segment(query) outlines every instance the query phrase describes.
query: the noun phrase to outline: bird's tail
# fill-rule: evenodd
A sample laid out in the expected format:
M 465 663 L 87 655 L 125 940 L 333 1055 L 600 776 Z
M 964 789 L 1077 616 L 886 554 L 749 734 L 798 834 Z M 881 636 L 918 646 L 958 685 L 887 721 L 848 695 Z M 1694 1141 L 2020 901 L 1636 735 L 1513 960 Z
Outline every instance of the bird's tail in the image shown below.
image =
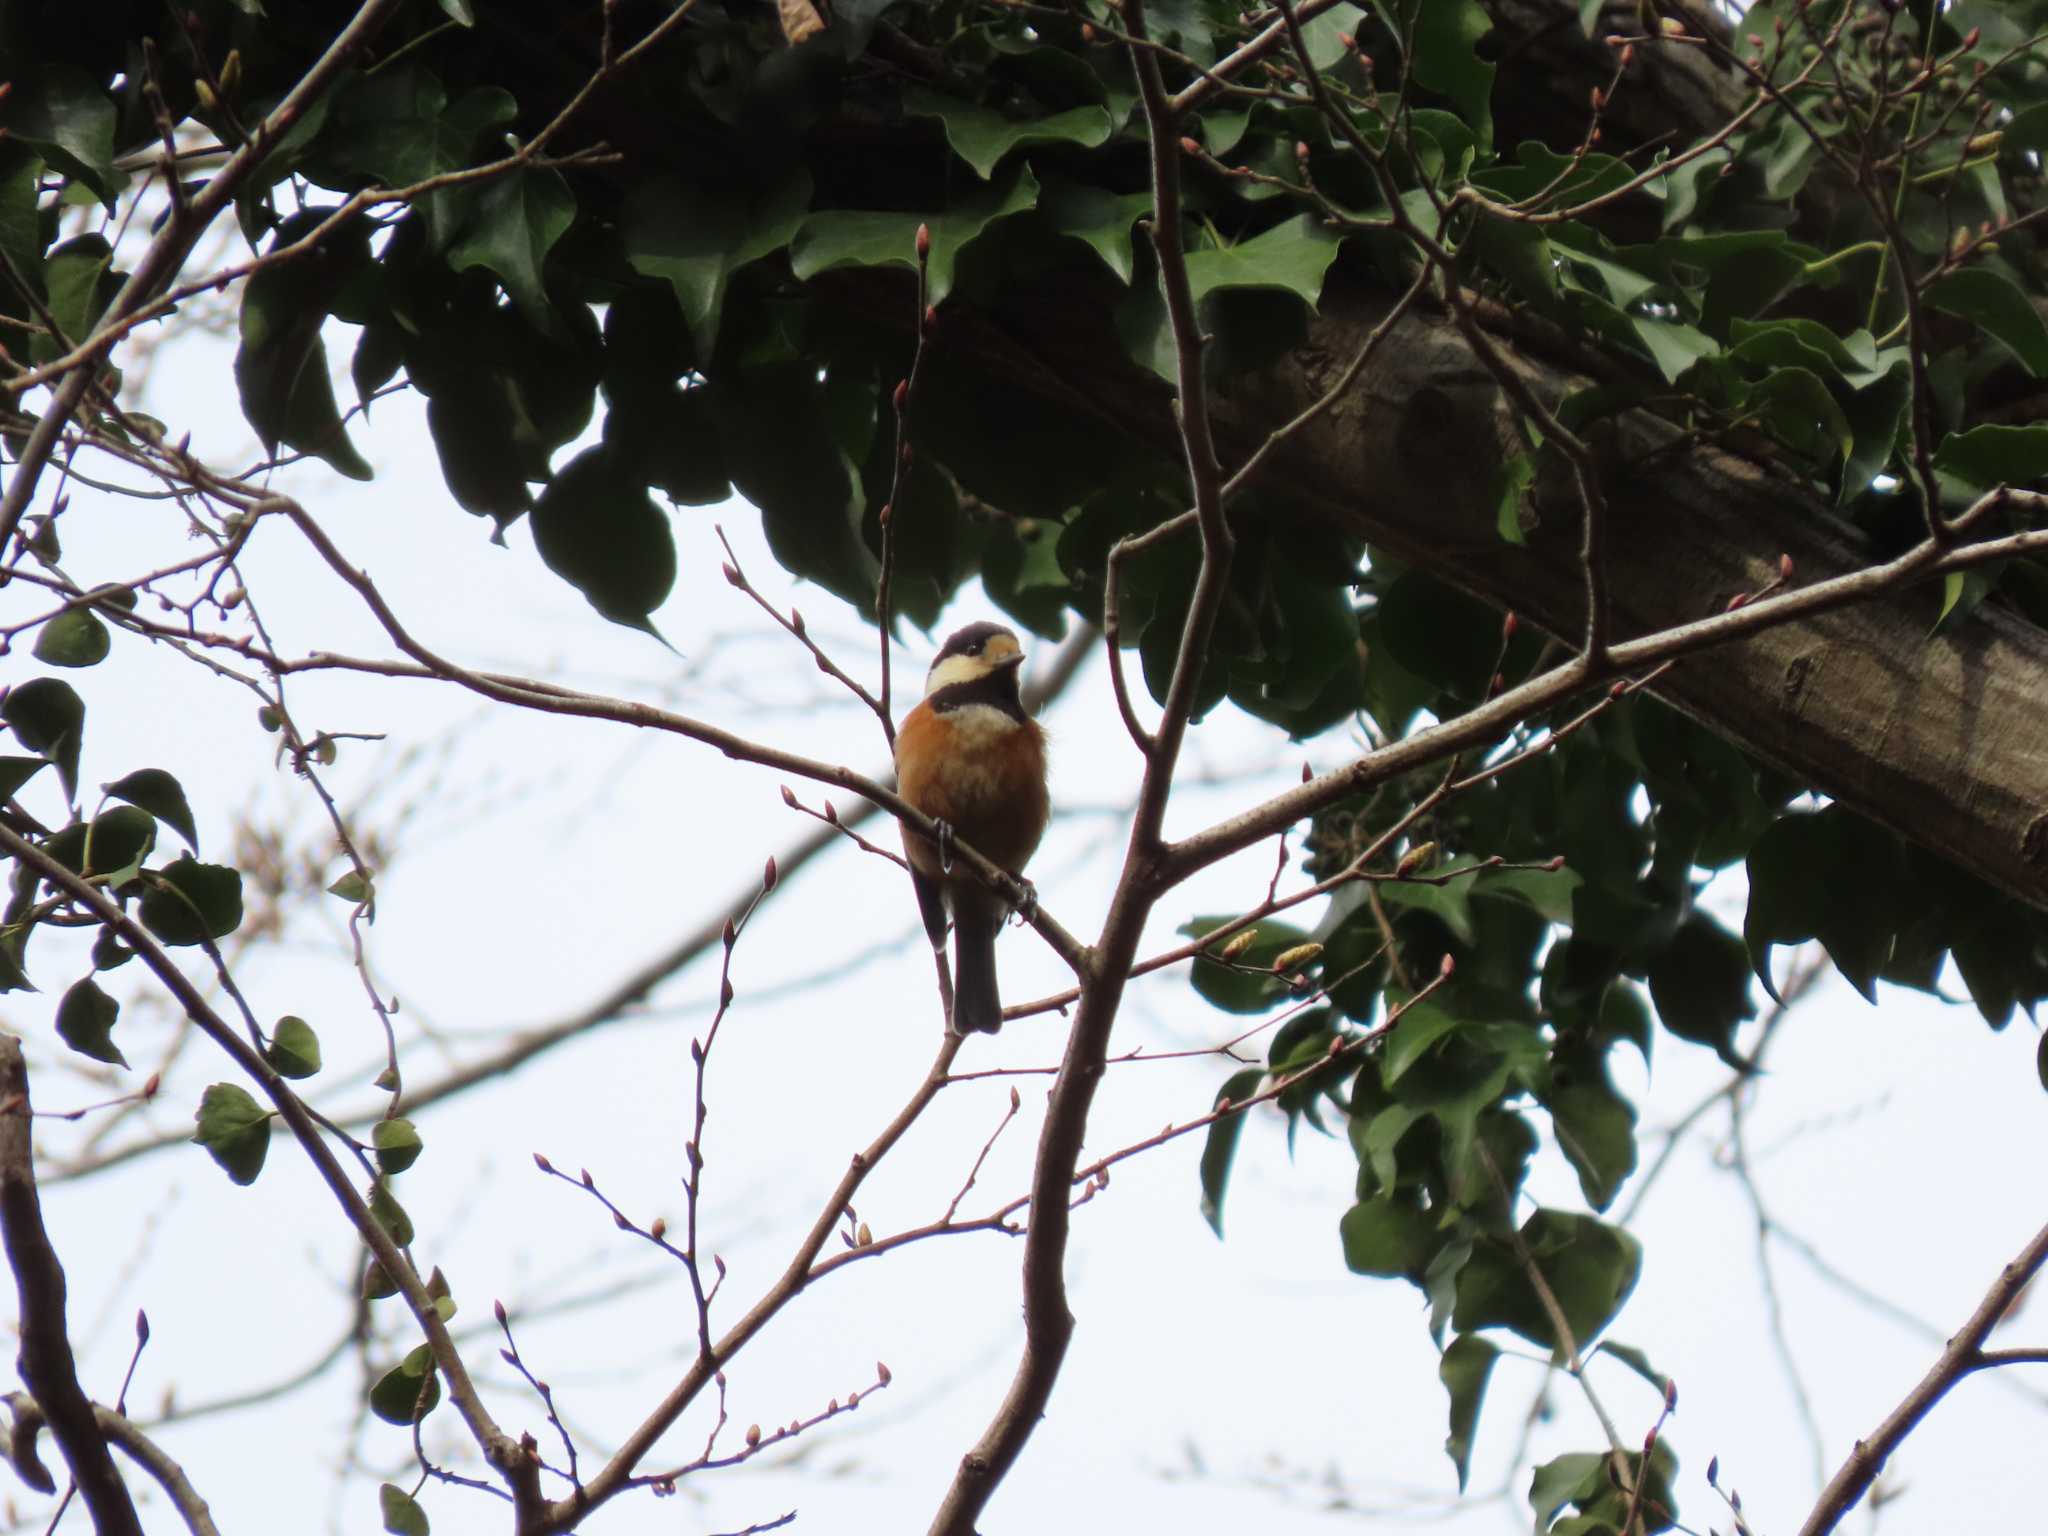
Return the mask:
M 1001 911 L 986 913 L 970 909 L 978 904 L 963 901 L 956 904 L 953 1029 L 958 1033 L 982 1031 L 994 1034 L 1001 1028 L 1002 1016 L 995 962 L 995 941 L 1003 923 Z

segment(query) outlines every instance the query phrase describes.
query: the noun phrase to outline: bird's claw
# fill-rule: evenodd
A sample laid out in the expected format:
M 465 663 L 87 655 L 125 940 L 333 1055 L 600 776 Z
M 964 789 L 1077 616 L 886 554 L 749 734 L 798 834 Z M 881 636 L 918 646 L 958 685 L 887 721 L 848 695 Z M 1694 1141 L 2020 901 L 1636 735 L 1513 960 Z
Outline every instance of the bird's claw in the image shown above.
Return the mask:
M 933 821 L 934 834 L 941 875 L 950 875 L 952 871 L 953 857 L 954 830 L 948 822 L 935 817 Z
M 1039 906 L 1038 895 L 1032 882 L 1020 876 L 1013 876 L 1019 892 L 1012 911 L 1025 925 L 1030 923 L 1038 916 Z

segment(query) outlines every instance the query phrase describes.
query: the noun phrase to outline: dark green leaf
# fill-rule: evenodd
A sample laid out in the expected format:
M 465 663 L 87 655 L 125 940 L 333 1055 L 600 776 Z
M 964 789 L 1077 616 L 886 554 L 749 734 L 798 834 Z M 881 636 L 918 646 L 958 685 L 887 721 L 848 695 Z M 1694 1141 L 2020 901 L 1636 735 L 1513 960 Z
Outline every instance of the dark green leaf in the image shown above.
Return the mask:
M 377 1122 L 373 1129 L 372 1140 L 379 1169 L 386 1175 L 396 1175 L 411 1167 L 423 1150 L 421 1138 L 412 1121 L 404 1118 L 389 1118 Z
M 119 1014 L 119 1002 L 104 992 L 89 975 L 69 988 L 59 1004 L 55 1024 L 58 1035 L 72 1049 L 92 1059 L 126 1068 L 129 1063 L 111 1039 L 111 1029 Z
M 1085 242 L 1123 283 L 1130 284 L 1134 269 L 1133 226 L 1153 205 L 1149 190 L 1118 195 L 1104 189 L 1046 174 L 1037 202 L 1039 212 L 1059 234 Z M 1212 152 L 1224 153 L 1211 143 Z M 1207 120 L 1213 126 L 1214 114 Z
M 233 1084 L 221 1083 L 207 1087 L 195 1117 L 197 1128 L 193 1140 L 205 1147 L 236 1185 L 252 1184 L 263 1167 L 270 1139 L 270 1115 L 245 1090 Z
M 1493 123 L 1490 101 L 1496 65 L 1479 57 L 1478 45 L 1493 26 L 1479 0 L 1428 0 L 1416 9 L 1413 27 L 1413 69 L 1418 82 L 1449 99 L 1463 120 L 1478 137 L 1481 151 L 1491 148 Z
M 262 268 L 250 278 L 243 292 L 234 370 L 243 414 L 269 452 L 284 446 L 320 457 L 342 474 L 357 480 L 371 479 L 372 471 L 350 442 L 335 399 L 321 330 L 342 283 L 366 266 L 370 257 L 366 227 L 356 222 L 326 236 L 313 254 Z M 333 214 L 330 207 L 301 210 L 279 226 L 269 247 L 273 251 L 307 237 Z
M 240 872 L 232 868 L 197 862 L 186 856 L 161 869 L 152 872 L 138 912 L 144 924 L 159 940 L 169 945 L 194 945 L 226 936 L 240 925 L 243 913 Z
M 397 1365 L 383 1375 L 371 1389 L 369 1404 L 373 1413 L 385 1422 L 401 1426 L 409 1426 L 426 1417 L 439 1402 L 440 1389 L 430 1346 L 423 1344 L 412 1351 Z
M 1712 1047 L 1723 1061 L 1740 1070 L 1746 1066 L 1733 1047 L 1739 1023 L 1755 1015 L 1749 992 L 1748 967 L 1742 943 L 1711 918 L 1697 911 L 1680 926 L 1668 944 L 1651 960 L 1647 974 L 1652 997 L 1665 1028 L 1681 1038 Z
M 82 853 L 80 873 L 106 878 L 107 885 L 119 887 L 135 877 L 140 865 L 154 847 L 156 836 L 156 820 L 147 812 L 135 806 L 116 806 L 97 815 L 88 827 Z
M 1215 1006 L 1231 1013 L 1253 1013 L 1265 1011 L 1293 994 L 1272 974 L 1257 974 L 1257 967 L 1270 967 L 1277 955 L 1309 941 L 1308 933 L 1285 923 L 1263 922 L 1257 925 L 1254 941 L 1228 963 L 1202 954 L 1193 961 L 1190 976 L 1196 991 Z M 1189 937 L 1200 937 L 1231 919 L 1220 917 L 1203 917 L 1187 923 L 1178 931 Z
M 707 358 L 715 352 L 728 281 L 736 271 L 791 244 L 811 200 L 809 178 L 801 176 L 721 198 L 677 179 L 663 178 L 643 184 L 627 200 L 622 231 L 626 257 L 636 271 L 671 284 L 699 354 Z M 912 259 L 907 243 L 901 259 Z
M 1869 1000 L 1875 1001 L 1874 983 L 1890 956 L 1897 926 L 1897 901 L 1903 874 L 1897 838 L 1837 805 L 1819 813 L 1786 815 L 1773 824 L 1752 849 L 1748 861 L 1750 894 L 1744 934 L 1753 968 L 1769 990 L 1769 953 L 1771 946 L 1819 938 L 1842 974 Z
M 67 802 L 76 795 L 76 778 L 85 707 L 77 692 L 59 678 L 39 678 L 10 689 L 0 703 L 0 715 L 22 744 L 57 765 Z
M 379 1501 L 384 1531 L 393 1536 L 430 1536 L 429 1521 L 424 1511 L 411 1496 L 393 1484 L 385 1483 L 379 1488 Z M 458 4 L 467 10 L 467 0 L 443 0 L 444 7 Z
M 1438 1374 L 1449 1396 L 1449 1434 L 1444 1448 L 1456 1467 L 1460 1494 L 1466 1487 L 1473 1441 L 1489 1377 L 1500 1350 L 1480 1335 L 1460 1335 L 1443 1351 Z
M 528 168 L 490 180 L 469 195 L 457 236 L 446 252 L 449 266 L 456 271 L 482 266 L 496 274 L 525 318 L 535 329 L 552 334 L 558 330 L 544 287 L 543 268 L 550 251 L 575 219 L 576 202 L 558 171 Z
M 86 185 L 110 211 L 127 179 L 113 164 L 118 111 L 104 88 L 89 73 L 72 64 L 44 57 L 27 73 L 17 75 L 0 111 L 0 121 L 9 137 L 37 148 L 53 169 Z
M 282 1076 L 292 1079 L 304 1079 L 315 1075 L 322 1067 L 321 1051 L 316 1033 L 302 1018 L 287 1015 L 278 1020 L 265 1054 L 270 1065 Z
M 2048 326 L 2025 292 L 2002 274 L 1985 266 L 1960 269 L 1936 280 L 1926 289 L 1926 302 L 1970 320 L 2003 345 L 2034 377 L 2048 376 Z
M 1566 1504 L 1590 1501 L 1607 1487 L 1604 1455 L 1593 1453 L 1572 1453 L 1557 1458 L 1536 1468 L 1532 1476 L 1530 1502 L 1535 1515 L 1535 1529 L 1539 1536 L 1550 1529 L 1554 1517 Z
M 1542 1275 L 1571 1332 L 1571 1342 L 1583 1352 L 1616 1315 L 1635 1284 L 1641 1267 L 1641 1247 L 1631 1234 L 1581 1214 L 1545 1209 L 1537 1211 L 1521 1228 L 1521 1247 Z M 1461 1332 L 1501 1325 L 1544 1348 L 1562 1349 L 1547 1307 L 1534 1288 L 1515 1244 L 1495 1237 L 1477 1246 L 1458 1278 L 1454 1323 Z
M 511 94 L 494 85 L 472 89 L 451 105 L 442 84 L 422 62 L 394 57 L 387 67 L 356 77 L 335 100 L 330 130 L 320 136 L 318 150 L 339 172 L 371 177 L 391 187 L 402 187 L 469 166 L 481 138 L 512 123 L 518 107 Z M 437 251 L 445 249 L 473 204 L 458 187 L 428 193 L 419 204 L 431 246 Z
M 1028 166 L 966 196 L 948 210 L 934 213 L 895 213 L 858 210 L 825 210 L 807 216 L 789 244 L 791 270 L 802 281 L 839 266 L 915 266 L 915 236 L 920 224 L 930 227 L 931 242 L 927 299 L 936 306 L 949 293 L 965 252 L 988 234 L 992 226 L 1030 210 L 1037 201 L 1039 186 Z
M 2048 423 L 2037 422 L 2022 426 L 1990 424 L 1949 433 L 1940 443 L 1933 459 L 1939 473 L 1980 491 L 2000 485 L 2023 487 L 2048 477 Z
M 1603 1341 L 1598 1347 L 1598 1351 L 1606 1353 L 1621 1361 L 1654 1387 L 1661 1395 L 1669 1390 L 1670 1378 L 1655 1369 L 1646 1354 L 1640 1349 L 1612 1341 Z
M 1064 142 L 1091 148 L 1106 141 L 1111 131 L 1110 113 L 1100 106 L 1082 106 L 1044 118 L 1017 120 L 991 109 L 922 88 L 912 88 L 902 99 L 906 116 L 939 118 L 950 146 L 986 182 L 1000 161 L 1014 150 L 1029 144 Z
M 1355 1273 L 1420 1281 L 1425 1267 L 1435 1247 L 1432 1221 L 1424 1212 L 1398 1194 L 1385 1194 L 1352 1206 L 1340 1220 L 1340 1234 L 1346 1265 Z
M 531 516 L 536 547 L 548 567 L 576 587 L 600 614 L 614 622 L 654 633 L 649 616 L 669 597 L 676 573 L 675 547 L 666 515 L 648 497 L 643 480 L 630 472 L 624 454 L 602 446 L 584 450 L 560 471 L 536 501 Z
M 78 235 L 52 248 L 45 261 L 45 280 L 48 292 L 48 307 L 64 338 L 73 345 L 90 335 L 121 282 L 121 275 L 113 270 L 111 248 L 100 234 Z M 39 333 L 30 339 L 30 355 L 35 362 L 51 362 L 61 355 L 57 340 Z
M 1186 258 L 1188 280 L 1196 303 L 1223 289 L 1275 289 L 1291 293 L 1312 308 L 1318 303 L 1325 274 L 1337 251 L 1340 239 L 1314 216 L 1303 214 L 1249 239 L 1232 245 L 1190 250 Z
M 1200 1167 L 1202 1214 L 1219 1239 L 1223 1236 L 1222 1211 L 1232 1165 L 1245 1120 L 1243 1113 L 1226 1115 L 1212 1123 L 1205 1141 Z M 1219 1106 L 1225 1101 L 1240 1105 L 1257 1091 L 1265 1074 L 1262 1069 L 1252 1068 L 1233 1074 L 1219 1089 L 1216 1102 Z
M 117 968 L 134 958 L 134 952 L 121 943 L 112 929 L 103 927 L 95 939 L 91 953 L 91 959 L 95 970 L 103 972 Z
M 17 793 L 35 774 L 48 765 L 48 759 L 41 757 L 11 756 L 0 756 L 0 801 L 12 799 Z
M 1583 1195 L 1596 1212 L 1606 1210 L 1638 1162 L 1634 1130 L 1636 1115 L 1633 1106 L 1612 1087 L 1604 1057 L 1589 1054 L 1575 1061 L 1557 1063 L 1548 1105 L 1557 1139 L 1578 1176 Z M 1739 946 L 1736 951 L 1738 970 L 1746 978 Z
M 105 624 L 87 607 L 72 607 L 43 625 L 32 651 L 36 658 L 50 665 L 72 668 L 92 667 L 105 659 L 110 649 L 110 636 Z
M 101 787 L 106 795 L 141 808 L 174 828 L 196 852 L 198 843 L 195 821 L 180 783 L 169 773 L 160 769 L 141 769 Z

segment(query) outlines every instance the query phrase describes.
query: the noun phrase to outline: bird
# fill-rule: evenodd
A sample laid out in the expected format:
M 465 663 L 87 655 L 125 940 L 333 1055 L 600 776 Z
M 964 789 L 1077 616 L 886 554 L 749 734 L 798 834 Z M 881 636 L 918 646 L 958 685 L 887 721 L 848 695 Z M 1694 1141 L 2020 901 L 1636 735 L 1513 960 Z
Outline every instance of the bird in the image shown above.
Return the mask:
M 934 950 L 944 951 L 949 911 L 954 932 L 953 1033 L 996 1032 L 1003 1021 L 993 946 L 1010 909 L 1009 901 L 951 856 L 950 841 L 956 836 L 1005 870 L 1018 877 L 1042 838 L 1050 814 L 1045 733 L 1022 705 L 1018 676 L 1024 654 L 1016 633 L 1001 624 L 983 621 L 960 628 L 947 638 L 929 668 L 923 698 L 905 715 L 894 744 L 899 794 L 909 805 L 941 825 L 937 841 L 905 826 L 903 841 L 924 924 Z

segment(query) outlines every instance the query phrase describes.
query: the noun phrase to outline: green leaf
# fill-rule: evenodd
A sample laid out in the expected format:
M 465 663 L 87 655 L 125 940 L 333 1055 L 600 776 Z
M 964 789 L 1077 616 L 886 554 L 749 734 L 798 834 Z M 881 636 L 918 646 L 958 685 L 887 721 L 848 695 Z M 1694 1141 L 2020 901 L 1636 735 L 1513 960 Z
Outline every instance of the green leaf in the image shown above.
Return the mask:
M 415 1236 L 414 1226 L 409 1216 L 390 1190 L 388 1176 L 380 1176 L 372 1187 L 368 1202 L 371 1213 L 384 1228 L 394 1244 L 401 1248 L 409 1246 Z
M 1340 1236 L 1346 1265 L 1355 1273 L 1419 1281 L 1435 1246 L 1432 1219 L 1400 1195 L 1387 1194 L 1353 1205 L 1340 1220 Z
M 1416 79 L 1425 87 L 1449 99 L 1458 113 L 1478 137 L 1481 153 L 1491 150 L 1493 121 L 1490 100 L 1496 65 L 1479 57 L 1478 45 L 1493 26 L 1479 0 L 1427 0 L 1416 11 L 1413 27 L 1413 68 Z
M 1951 273 L 1930 283 L 1924 297 L 1929 304 L 1972 321 L 2001 344 L 2036 378 L 2048 374 L 2048 326 L 2025 292 L 2001 273 L 1986 267 L 1971 267 Z
M 141 769 L 101 787 L 107 796 L 140 808 L 173 827 L 196 852 L 198 844 L 195 821 L 179 781 L 169 773 L 160 769 Z
M 491 179 L 470 195 L 460 231 L 447 250 L 447 262 L 455 272 L 481 266 L 496 274 L 526 320 L 538 330 L 551 335 L 560 329 L 544 290 L 543 269 L 548 254 L 574 221 L 577 203 L 560 174 L 552 169 L 526 169 Z
M 67 802 L 75 797 L 77 769 L 85 709 L 82 699 L 70 685 L 57 678 L 39 678 L 10 689 L 0 701 L 0 716 L 23 746 L 56 764 Z
M 1654 1368 L 1648 1357 L 1643 1351 L 1632 1346 L 1611 1341 L 1602 1341 L 1598 1346 L 1598 1351 L 1608 1354 L 1619 1360 L 1653 1386 L 1660 1394 L 1668 1392 L 1670 1385 L 1670 1378 Z
M 1547 1284 L 1571 1333 L 1571 1342 L 1583 1353 L 1619 1311 L 1640 1275 L 1641 1247 L 1630 1233 L 1581 1214 L 1541 1208 L 1521 1228 L 1521 1243 Z M 1514 1244 L 1494 1237 L 1478 1245 L 1458 1277 L 1454 1323 L 1460 1332 L 1500 1325 L 1543 1347 L 1562 1351 L 1567 1342 L 1556 1337 L 1549 1311 L 1533 1287 Z
M 1571 1453 L 1554 1459 L 1534 1469 L 1529 1498 L 1535 1517 L 1535 1530 L 1539 1536 L 1550 1529 L 1554 1516 L 1568 1503 L 1590 1502 L 1609 1486 L 1606 1482 L 1605 1456 L 1597 1453 Z
M 26 73 L 17 73 L 0 113 L 7 136 L 36 148 L 53 169 L 86 185 L 111 212 L 128 178 L 113 165 L 118 109 L 94 76 L 68 62 L 43 57 Z
M 1890 957 L 1897 926 L 1897 900 L 1904 869 L 1896 837 L 1838 806 L 1819 812 L 1784 815 L 1759 838 L 1748 857 L 1750 895 L 1743 933 L 1753 968 L 1768 990 L 1772 990 L 1768 972 L 1770 947 L 1819 938 L 1838 969 L 1868 1000 L 1875 1001 L 1874 982 Z
M 362 903 L 372 898 L 372 886 L 359 870 L 351 868 L 334 881 L 326 888 L 327 892 L 351 903 Z
M 1614 1089 L 1603 1057 L 1588 1054 L 1578 1060 L 1558 1063 L 1548 1104 L 1558 1142 L 1578 1176 L 1582 1193 L 1595 1211 L 1605 1211 L 1638 1163 L 1634 1131 L 1637 1115 L 1632 1105 Z
M 821 211 L 807 216 L 789 244 L 793 275 L 804 281 L 838 266 L 901 266 L 915 269 L 915 236 L 919 225 L 929 226 L 932 242 L 929 260 L 928 301 L 935 306 L 949 293 L 964 252 L 989 233 L 992 225 L 1029 211 L 1036 205 L 1040 186 L 1026 166 L 1000 181 L 978 189 L 944 212 L 924 214 L 844 210 Z
M 81 873 L 102 878 L 107 886 L 118 888 L 134 878 L 156 841 L 156 821 L 148 812 L 134 806 L 118 806 L 99 813 L 87 828 L 81 859 Z
M 1449 1396 L 1449 1434 L 1444 1446 L 1456 1469 L 1460 1494 L 1465 1491 L 1474 1436 L 1490 1373 L 1499 1354 L 1498 1348 L 1481 1336 L 1466 1334 L 1455 1339 L 1445 1350 L 1440 1361 L 1439 1376 Z
M 176 862 L 152 872 L 138 911 L 143 923 L 162 943 L 175 946 L 192 945 L 222 938 L 238 927 L 242 919 L 241 874 L 233 868 L 197 862 L 183 855 Z
M 266 1060 L 282 1076 L 295 1080 L 313 1077 L 322 1067 L 321 1049 L 315 1031 L 302 1018 L 287 1015 L 278 1020 L 265 1053 Z
M 1648 977 L 1652 998 L 1664 1026 L 1680 1038 L 1710 1046 L 1723 1061 L 1740 1071 L 1747 1066 L 1733 1048 L 1737 1026 L 1756 1012 L 1749 995 L 1748 968 L 1742 943 L 1709 916 L 1696 912 L 1678 927 L 1668 944 L 1649 961 Z
M 103 927 L 95 939 L 91 953 L 91 960 L 95 970 L 103 972 L 117 968 L 134 958 L 134 952 L 119 941 L 112 929 Z
M 1339 237 L 1311 215 L 1304 214 L 1234 245 L 1192 250 L 1186 256 L 1187 275 L 1196 304 L 1216 291 L 1233 288 L 1274 289 L 1292 293 L 1313 309 L 1317 304 L 1326 272 L 1340 245 Z
M 403 187 L 472 165 L 479 139 L 514 122 L 518 108 L 513 96 L 495 85 L 472 89 L 451 105 L 439 79 L 420 61 L 393 57 L 388 66 L 354 78 L 335 100 L 328 130 L 319 136 L 317 151 L 345 181 L 350 176 L 369 177 L 391 187 Z M 473 204 L 474 190 L 457 187 L 425 194 L 418 205 L 432 249 L 444 251 Z
M 1720 351 L 1719 343 L 1696 327 L 1676 321 L 1631 315 L 1628 322 L 1668 382 L 1674 382 L 1702 358 L 1714 356 Z
M 318 456 L 349 479 L 369 480 L 373 473 L 347 436 L 329 376 L 322 328 L 341 285 L 370 263 L 367 228 L 358 220 L 327 236 L 313 254 L 262 268 L 250 278 L 243 291 L 234 371 L 243 415 L 270 453 L 281 445 Z M 272 252 L 306 237 L 334 212 L 325 207 L 302 210 L 279 226 L 270 244 Z
M 25 784 L 38 772 L 49 765 L 48 758 L 0 755 L 0 802 L 12 799 Z
M 404 1118 L 389 1118 L 377 1122 L 373 1129 L 372 1140 L 379 1169 L 386 1175 L 397 1175 L 412 1166 L 423 1150 L 421 1138 L 412 1121 Z
M 1081 106 L 1044 118 L 1016 120 L 996 110 L 918 87 L 903 94 L 904 115 L 939 119 L 950 147 L 987 182 L 1002 159 L 1015 150 L 1030 144 L 1064 143 L 1092 149 L 1108 140 L 1112 127 L 1109 111 L 1099 106 Z
M 386 1483 L 379 1487 L 379 1502 L 384 1531 L 394 1536 L 430 1536 L 429 1522 L 425 1512 L 411 1496 L 394 1484 Z M 443 0 L 444 8 L 458 4 L 467 10 L 467 0 Z
M 239 1186 L 253 1183 L 263 1167 L 270 1139 L 270 1112 L 263 1109 L 246 1091 L 234 1084 L 220 1083 L 206 1088 L 195 1117 L 197 1128 L 194 1137 Z
M 2001 485 L 2023 487 L 2048 477 L 2048 423 L 2036 422 L 2021 426 L 1985 425 L 1949 433 L 1937 447 L 1933 462 L 1938 473 L 1981 491 Z
M 1747 402 L 1777 438 L 1826 466 L 1838 457 L 1846 459 L 1855 447 L 1855 438 L 1845 413 L 1819 375 L 1802 367 L 1777 368 L 1754 386 Z
M 716 348 L 727 285 L 734 272 L 791 244 L 809 205 L 812 190 L 808 177 L 800 176 L 722 198 L 676 178 L 661 178 L 642 183 L 627 199 L 622 229 L 626 258 L 636 271 L 671 284 L 700 356 L 709 358 Z M 902 253 L 909 260 L 914 256 L 907 242 Z
M 1233 1014 L 1264 1012 L 1291 995 L 1285 984 L 1270 974 L 1257 974 L 1256 967 L 1269 967 L 1280 953 L 1309 941 L 1307 932 L 1284 923 L 1260 922 L 1253 942 L 1228 963 L 1199 954 L 1192 963 L 1190 977 L 1195 990 L 1213 1005 Z M 1232 919 L 1225 917 L 1198 917 L 1177 930 L 1185 936 L 1199 938 Z
M 625 454 L 600 446 L 584 450 L 559 471 L 534 504 L 531 520 L 536 547 L 547 567 L 576 587 L 602 616 L 616 623 L 654 633 L 649 615 L 670 596 L 676 573 L 676 554 L 668 519 L 647 494 L 643 480 L 630 471 Z
M 1210 1127 L 1200 1162 L 1201 1210 L 1203 1216 L 1219 1239 L 1223 1237 L 1222 1210 L 1233 1161 L 1245 1121 L 1244 1113 L 1235 1113 L 1216 1120 Z M 1263 1069 L 1251 1068 L 1232 1075 L 1219 1089 L 1215 1104 L 1220 1106 L 1225 1100 L 1239 1105 L 1256 1093 L 1265 1074 Z
M 92 1059 L 126 1068 L 129 1063 L 111 1039 L 111 1029 L 117 1018 L 120 1005 L 88 976 L 68 989 L 59 1003 L 55 1023 L 57 1034 L 70 1048 Z
M 75 668 L 91 667 L 105 659 L 110 649 L 110 637 L 106 626 L 88 607 L 69 608 L 45 624 L 38 636 L 33 649 L 34 657 L 50 665 Z
M 426 1417 L 440 1401 L 440 1388 L 430 1346 L 422 1344 L 409 1353 L 400 1363 L 385 1373 L 371 1389 L 369 1403 L 372 1412 L 385 1422 L 400 1426 L 409 1426 Z
M 1100 188 L 1047 174 L 1037 201 L 1038 211 L 1058 234 L 1085 242 L 1123 283 L 1130 284 L 1134 269 L 1133 225 L 1150 211 L 1153 197 L 1148 190 L 1119 195 Z

